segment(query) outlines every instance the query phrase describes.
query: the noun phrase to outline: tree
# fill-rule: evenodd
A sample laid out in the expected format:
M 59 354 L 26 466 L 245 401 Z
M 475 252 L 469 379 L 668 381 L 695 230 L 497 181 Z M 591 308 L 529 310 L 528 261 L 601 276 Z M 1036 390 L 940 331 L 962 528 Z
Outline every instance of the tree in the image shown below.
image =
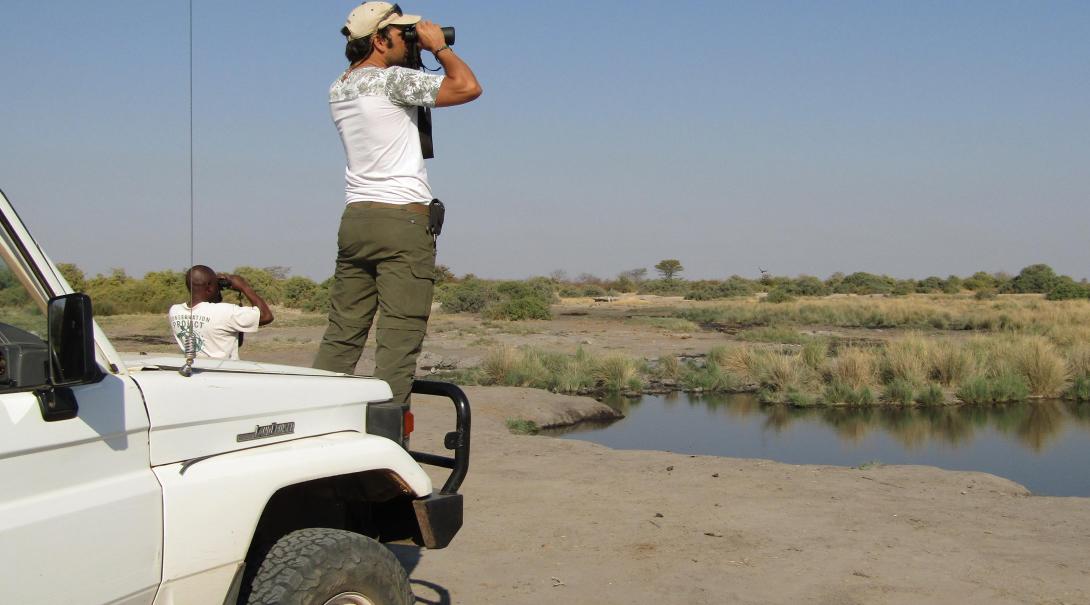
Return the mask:
M 1012 290 L 1017 293 L 1046 293 L 1050 291 L 1056 283 L 1058 278 L 1053 269 L 1046 264 L 1033 264 L 1022 269 L 1018 276 L 1013 279 L 1010 285 Z
M 664 259 L 654 266 L 654 267 L 662 276 L 664 280 L 671 280 L 677 274 L 685 270 L 678 259 Z
M 58 263 L 57 266 L 62 275 L 71 287 L 74 292 L 83 292 L 86 288 L 86 277 L 82 270 L 76 265 L 72 263 Z

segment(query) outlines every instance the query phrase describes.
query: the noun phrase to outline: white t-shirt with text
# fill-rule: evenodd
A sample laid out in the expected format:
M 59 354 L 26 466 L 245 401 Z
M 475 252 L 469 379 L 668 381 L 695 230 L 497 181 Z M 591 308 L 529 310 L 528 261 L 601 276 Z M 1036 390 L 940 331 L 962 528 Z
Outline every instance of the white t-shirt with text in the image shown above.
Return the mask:
M 173 335 L 184 353 L 191 335 L 197 357 L 217 359 L 239 359 L 238 333 L 255 332 L 259 329 L 260 310 L 255 307 L 245 307 L 229 303 L 202 302 L 194 306 L 191 311 L 188 304 L 176 304 L 169 309 L 169 318 Z
M 434 107 L 443 76 L 401 67 L 378 68 L 364 67 L 343 74 L 330 86 L 329 97 L 331 115 L 341 137 L 346 156 L 346 203 L 369 201 L 397 204 L 429 203 L 433 198 L 422 153 L 417 125 L 418 107 Z

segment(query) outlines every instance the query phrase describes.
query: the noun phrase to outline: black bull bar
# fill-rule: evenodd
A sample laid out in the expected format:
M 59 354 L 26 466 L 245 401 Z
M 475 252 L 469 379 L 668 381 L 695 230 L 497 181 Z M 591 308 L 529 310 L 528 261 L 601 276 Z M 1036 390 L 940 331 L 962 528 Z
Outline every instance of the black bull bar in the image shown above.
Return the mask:
M 414 380 L 410 393 L 445 397 L 451 400 L 456 410 L 456 430 L 447 433 L 444 438 L 444 447 L 454 452 L 453 457 L 409 450 L 409 454 L 419 463 L 451 469 L 451 473 L 439 493 L 444 495 L 456 493 L 467 473 L 469 464 L 471 417 L 470 405 L 464 392 L 456 385 L 444 382 L 423 380 Z

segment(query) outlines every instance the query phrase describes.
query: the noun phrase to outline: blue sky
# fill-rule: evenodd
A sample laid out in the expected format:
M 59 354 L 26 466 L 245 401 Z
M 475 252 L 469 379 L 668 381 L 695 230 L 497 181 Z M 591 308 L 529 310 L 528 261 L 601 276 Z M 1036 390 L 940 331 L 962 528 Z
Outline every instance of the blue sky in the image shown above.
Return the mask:
M 690 278 L 755 277 L 759 266 L 779 275 L 866 271 L 908 278 L 1018 269 L 1041 261 L 1077 278 L 1090 277 L 1090 2 L 600 2 L 494 3 L 447 0 L 402 3 L 403 9 L 458 28 L 457 50 L 475 70 L 486 92 L 476 103 L 435 112 L 436 159 L 428 161 L 433 189 L 449 208 L 438 259 L 459 274 L 518 278 L 560 270 L 604 276 L 678 257 Z M 0 9 L 3 102 L 0 106 L 0 186 L 56 261 L 75 262 L 91 274 L 122 266 L 132 274 L 189 264 L 188 2 L 61 2 L 13 0 Z M 345 64 L 339 28 L 355 1 L 193 2 L 196 260 L 218 268 L 281 265 L 318 280 L 332 274 L 337 222 L 343 205 L 343 154 L 327 109 L 326 90 Z

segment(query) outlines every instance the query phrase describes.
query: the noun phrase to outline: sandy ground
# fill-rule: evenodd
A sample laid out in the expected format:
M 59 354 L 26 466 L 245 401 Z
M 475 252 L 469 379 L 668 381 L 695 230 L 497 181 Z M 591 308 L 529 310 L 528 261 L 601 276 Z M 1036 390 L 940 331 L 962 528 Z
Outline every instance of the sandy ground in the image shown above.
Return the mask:
M 1090 602 L 1090 499 L 1033 497 L 1020 485 L 991 475 L 915 466 L 884 466 L 865 470 L 642 451 L 615 451 L 589 442 L 509 434 L 503 420 L 513 417 L 532 419 L 542 426 L 600 412 L 597 401 L 524 389 L 467 387 L 474 409 L 470 473 L 461 490 L 465 497 L 465 526 L 448 549 L 433 551 L 394 546 L 410 573 L 418 603 L 498 604 L 583 603 L 806 603 L 823 604 L 1018 603 L 1059 605 Z M 438 452 L 442 432 L 453 426 L 452 405 L 443 399 L 422 397 L 413 402 L 417 418 L 414 448 Z
M 609 410 L 592 399 L 554 395 L 540 390 L 468 387 L 474 412 L 471 467 L 465 484 L 465 525 L 450 548 L 427 552 L 408 545 L 392 546 L 408 569 L 420 604 L 652 603 L 740 603 L 891 604 L 954 603 L 1059 605 L 1090 603 L 1090 499 L 1035 497 L 1015 483 L 982 473 L 952 472 L 929 467 L 883 466 L 865 470 L 642 451 L 616 451 L 587 442 L 510 434 L 503 421 L 508 418 L 532 419 L 541 426 L 566 423 Z M 722 333 L 657 327 L 648 317 L 661 316 L 663 306 L 688 303 L 654 297 L 615 304 L 576 301 L 554 307 L 554 321 L 489 324 L 468 316 L 435 315 L 430 327 L 420 368 L 474 366 L 489 349 L 501 345 L 529 345 L 570 353 L 581 346 L 596 354 L 617 352 L 632 356 L 699 355 L 731 339 Z M 324 326 L 321 319 L 281 311 L 274 326 L 248 338 L 241 355 L 245 358 L 309 366 Z M 174 350 L 163 320 L 152 317 L 116 318 L 103 324 L 120 350 L 149 352 Z M 414 449 L 441 452 L 441 435 L 454 426 L 452 406 L 445 399 L 417 397 Z M 374 362 L 370 344 L 357 370 L 366 374 Z M 888 338 L 886 332 L 840 335 Z M 446 472 L 437 468 L 432 477 L 441 485 Z

